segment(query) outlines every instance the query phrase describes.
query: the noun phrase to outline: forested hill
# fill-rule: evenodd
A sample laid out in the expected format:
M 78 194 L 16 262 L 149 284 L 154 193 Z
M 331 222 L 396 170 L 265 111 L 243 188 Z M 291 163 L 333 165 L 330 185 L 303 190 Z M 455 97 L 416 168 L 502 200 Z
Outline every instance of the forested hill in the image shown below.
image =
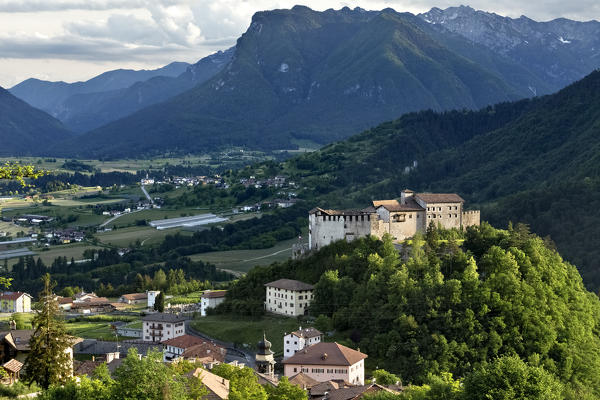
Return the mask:
M 469 206 L 481 206 L 483 218 L 498 226 L 505 226 L 510 221 L 529 223 L 533 231 L 543 236 L 550 235 L 564 256 L 579 267 L 588 286 L 597 288 L 600 284 L 600 248 L 597 241 L 600 235 L 600 73 L 596 71 L 584 79 L 551 96 L 487 107 L 478 111 L 458 111 L 435 113 L 430 111 L 408 114 L 395 121 L 385 123 L 345 141 L 328 146 L 320 151 L 294 158 L 280 165 L 267 165 L 241 172 L 245 174 L 283 173 L 298 181 L 306 188 L 302 196 L 324 207 L 346 207 L 363 206 L 373 199 L 398 197 L 404 188 L 422 191 L 457 192 L 467 200 Z
M 550 395 L 544 397 L 534 390 L 522 396 L 481 396 L 467 398 L 515 399 L 597 399 L 600 394 L 600 301 L 596 295 L 585 290 L 576 268 L 561 259 L 560 255 L 541 239 L 528 233 L 524 226 L 499 231 L 485 224 L 480 227 L 469 228 L 466 233 L 433 229 L 406 249 L 407 258 L 400 258 L 391 241 L 363 238 L 350 243 L 339 241 L 306 258 L 254 269 L 230 288 L 226 301 L 218 307 L 220 312 L 261 313 L 265 294 L 264 283 L 281 278 L 297 279 L 316 285 L 309 313 L 317 317 L 317 327 L 326 331 L 336 330 L 336 338 L 347 337 L 349 346 L 358 347 L 370 356 L 366 362 L 397 374 L 405 384 L 428 382 L 431 375 L 450 373 L 456 378 L 465 378 L 468 385 L 473 372 L 502 356 L 517 356 L 534 368 L 542 368 L 564 384 L 553 386 Z M 417 398 L 458 399 L 463 397 L 424 396 Z M 490 386 L 508 384 L 514 377 L 504 382 L 490 382 Z M 501 387 L 499 392 L 509 391 L 508 387 Z
M 72 136 L 72 133 L 67 130 L 59 121 L 42 111 L 33 107 L 9 93 L 8 91 L 0 87 L 0 155 L 9 156 L 29 155 L 38 153 L 44 149 L 49 145 Z

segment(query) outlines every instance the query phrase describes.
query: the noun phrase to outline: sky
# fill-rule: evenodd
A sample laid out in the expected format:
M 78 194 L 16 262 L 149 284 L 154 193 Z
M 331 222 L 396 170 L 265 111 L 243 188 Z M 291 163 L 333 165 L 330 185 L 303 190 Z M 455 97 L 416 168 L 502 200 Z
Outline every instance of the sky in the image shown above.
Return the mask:
M 561 17 L 584 21 L 593 19 L 600 20 L 600 0 L 475 0 L 467 1 L 437 0 L 365 0 L 349 1 L 327 0 L 52 0 L 0 0 L 0 86 L 8 88 L 28 78 L 71 82 L 88 79 L 105 71 L 119 68 L 154 69 L 174 61 L 195 62 L 208 54 L 231 47 L 239 36 L 248 28 L 253 14 L 258 11 L 279 8 L 290 8 L 297 4 L 305 5 L 317 10 L 338 9 L 345 6 L 376 10 L 389 7 L 401 12 L 421 13 L 435 7 L 443 8 L 465 4 L 474 8 L 511 17 L 527 16 L 538 21 L 543 21 Z

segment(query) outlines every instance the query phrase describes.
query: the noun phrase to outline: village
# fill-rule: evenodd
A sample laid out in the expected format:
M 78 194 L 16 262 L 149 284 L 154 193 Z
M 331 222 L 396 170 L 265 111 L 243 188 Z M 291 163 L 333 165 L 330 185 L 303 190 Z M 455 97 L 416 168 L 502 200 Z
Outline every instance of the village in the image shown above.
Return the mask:
M 256 337 L 256 352 L 246 348 L 237 348 L 231 344 L 211 338 L 189 325 L 195 314 L 200 320 L 224 300 L 227 292 L 223 290 L 204 291 L 199 303 L 182 306 L 165 305 L 171 296 L 163 296 L 160 291 L 125 294 L 113 300 L 90 293 L 80 292 L 71 297 L 54 296 L 68 326 L 71 319 L 101 317 L 109 325 L 117 340 L 86 339 L 73 334 L 68 352 L 73 377 L 91 376 L 99 366 L 105 364 L 112 373 L 119 367 L 130 349 L 135 348 L 139 354 L 145 354 L 152 350 L 162 352 L 164 363 L 192 362 L 198 369 L 195 374 L 208 389 L 205 399 L 228 399 L 229 382 L 209 372 L 214 366 L 225 363 L 238 368 L 251 368 L 260 384 L 276 387 L 282 377 L 305 390 L 309 399 L 359 399 L 363 394 L 379 392 L 398 393 L 402 388 L 400 381 L 390 386 L 378 384 L 375 379 L 365 379 L 365 360 L 368 355 L 335 342 L 325 342 L 326 334 L 310 326 L 298 326 L 297 330 L 283 333 L 280 337 Z M 33 330 L 21 328 L 23 316 L 32 314 L 33 297 L 25 292 L 7 292 L 0 293 L 0 311 L 5 316 L 6 328 L 0 335 L 3 349 L 1 363 L 7 374 L 4 383 L 12 384 L 22 378 Z M 312 299 L 313 286 L 296 280 L 281 279 L 265 283 L 265 311 L 281 318 L 295 318 L 306 314 Z M 270 340 L 277 340 L 283 344 L 283 354 L 275 354 Z M 127 323 L 120 320 L 123 315 L 132 315 L 135 308 L 140 319 Z

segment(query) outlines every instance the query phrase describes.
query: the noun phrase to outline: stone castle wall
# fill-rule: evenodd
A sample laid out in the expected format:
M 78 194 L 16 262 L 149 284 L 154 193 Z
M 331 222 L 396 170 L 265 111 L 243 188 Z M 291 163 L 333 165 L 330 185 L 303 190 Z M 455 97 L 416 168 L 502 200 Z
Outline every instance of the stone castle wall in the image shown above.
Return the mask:
M 464 211 L 462 214 L 462 224 L 464 228 L 468 227 L 469 226 L 479 226 L 480 224 L 480 210 L 474 210 L 470 211 Z

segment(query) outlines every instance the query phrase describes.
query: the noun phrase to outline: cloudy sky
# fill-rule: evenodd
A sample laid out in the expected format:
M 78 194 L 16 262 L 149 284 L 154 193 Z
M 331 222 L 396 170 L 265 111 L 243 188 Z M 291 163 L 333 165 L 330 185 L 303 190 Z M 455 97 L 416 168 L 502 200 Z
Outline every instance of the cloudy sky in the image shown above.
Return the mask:
M 390 7 L 396 10 L 417 13 L 429 10 L 433 6 L 443 8 L 464 3 L 476 8 L 512 17 L 525 15 L 537 20 L 547 20 L 559 17 L 565 17 L 580 20 L 600 19 L 600 0 L 473 0 L 469 2 L 446 0 L 368 0 L 348 1 L 326 0 L 65 0 L 0 0 L 0 86 L 9 87 L 29 77 L 70 82 L 88 79 L 104 71 L 117 68 L 155 68 L 173 61 L 193 62 L 219 49 L 225 49 L 234 44 L 237 37 L 247 29 L 252 15 L 255 11 L 278 8 L 289 8 L 296 4 L 303 4 L 318 10 L 348 6 L 352 8 L 358 6 L 370 10 Z

